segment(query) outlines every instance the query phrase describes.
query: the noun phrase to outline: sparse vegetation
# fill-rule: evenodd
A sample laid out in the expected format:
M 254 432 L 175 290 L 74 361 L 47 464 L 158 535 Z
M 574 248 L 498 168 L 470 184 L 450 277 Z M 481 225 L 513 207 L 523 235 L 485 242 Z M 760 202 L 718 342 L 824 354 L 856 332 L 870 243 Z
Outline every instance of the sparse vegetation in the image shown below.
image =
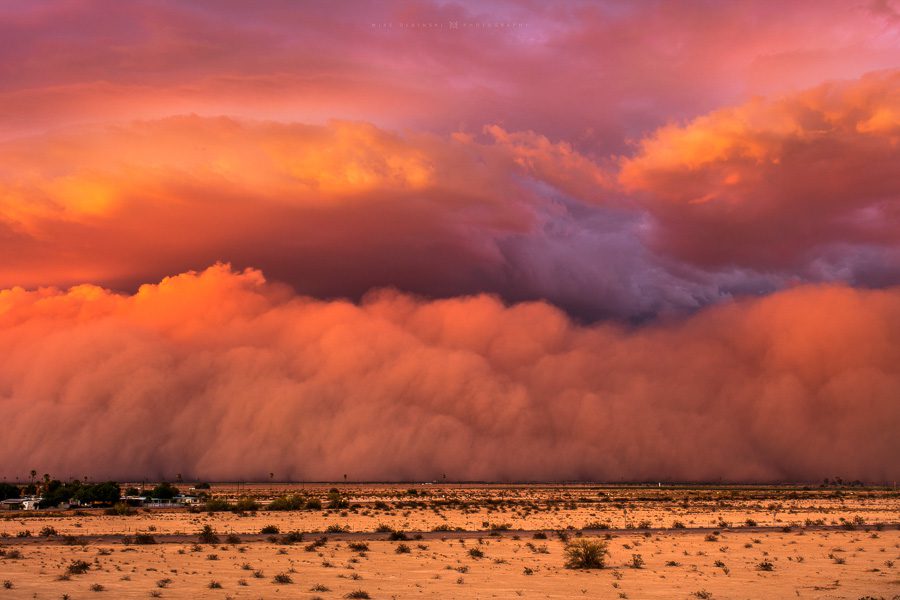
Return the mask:
M 308 506 L 304 498 L 298 495 L 289 495 L 276 498 L 269 503 L 266 507 L 267 510 L 276 511 L 291 511 L 300 510 Z
M 292 584 L 293 580 L 289 574 L 281 572 L 275 575 L 272 581 L 277 584 Z
M 609 553 L 607 543 L 600 540 L 578 539 L 567 544 L 565 548 L 565 567 L 571 569 L 602 569 L 605 565 L 605 558 Z
M 198 535 L 198 539 L 200 543 L 214 545 L 219 543 L 220 539 L 211 525 L 208 524 L 203 526 L 203 527 Z
M 90 568 L 90 564 L 83 560 L 73 560 L 67 568 L 66 572 L 71 575 L 78 575 L 86 573 Z

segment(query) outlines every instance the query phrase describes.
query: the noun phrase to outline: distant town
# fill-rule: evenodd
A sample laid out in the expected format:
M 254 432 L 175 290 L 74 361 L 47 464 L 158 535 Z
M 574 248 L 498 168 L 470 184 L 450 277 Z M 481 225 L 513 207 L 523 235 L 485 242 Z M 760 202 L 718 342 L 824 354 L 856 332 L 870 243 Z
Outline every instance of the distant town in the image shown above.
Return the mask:
M 112 481 L 97 483 L 82 482 L 76 479 L 66 482 L 46 476 L 37 482 L 32 475 L 32 481 L 24 485 L 16 485 L 5 482 L 0 483 L 0 510 L 74 509 L 79 508 L 108 508 L 120 512 L 139 507 L 150 507 L 167 508 L 199 505 L 210 499 L 207 491 L 210 487 L 208 483 L 197 483 L 189 487 L 186 493 L 171 483 L 165 482 L 146 487 L 129 486 L 124 489 L 118 482 Z

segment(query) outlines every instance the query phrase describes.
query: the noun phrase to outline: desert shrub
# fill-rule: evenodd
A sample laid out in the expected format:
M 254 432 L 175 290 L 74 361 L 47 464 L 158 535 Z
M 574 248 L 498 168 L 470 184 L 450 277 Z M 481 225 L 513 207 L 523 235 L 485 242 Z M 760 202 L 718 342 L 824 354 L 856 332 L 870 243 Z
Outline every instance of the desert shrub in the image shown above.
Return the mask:
M 322 510 L 322 505 L 321 501 L 317 498 L 311 498 L 306 503 L 306 510 Z
M 230 503 L 223 499 L 217 499 L 213 498 L 206 501 L 202 509 L 208 512 L 222 512 L 232 510 L 233 507 Z
M 395 552 L 398 554 L 406 554 L 411 553 L 411 549 L 407 544 L 401 543 L 395 548 Z
M 632 554 L 632 558 L 629 566 L 636 569 L 640 569 L 644 566 L 645 562 L 640 554 Z
M 672 523 L 672 528 L 677 529 L 685 529 L 686 527 L 684 523 L 680 521 L 677 520 Z
M 289 511 L 302 509 L 306 504 L 302 496 L 296 495 L 290 495 L 279 497 L 274 499 L 268 504 L 267 509 L 274 511 Z
M 693 593 L 692 595 L 697 598 L 701 600 L 709 600 L 713 598 L 712 593 L 705 590 L 701 590 Z
M 109 508 L 105 509 L 104 513 L 109 516 L 133 516 L 137 514 L 137 510 L 125 503 L 119 502 Z
M 279 527 L 275 525 L 265 525 L 260 531 L 261 534 L 276 534 L 280 533 Z
M 41 536 L 46 537 L 54 536 L 58 535 L 57 530 L 53 527 L 48 525 L 43 528 L 40 533 Z
M 256 501 L 251 498 L 244 497 L 238 500 L 233 507 L 233 510 L 237 512 L 253 512 L 259 510 L 259 505 Z
M 307 551 L 314 551 L 321 547 L 325 546 L 327 542 L 327 537 L 323 536 L 318 538 L 304 548 Z
M 326 533 L 343 533 L 351 530 L 349 525 L 330 524 L 326 529 Z
M 222 587 L 221 583 L 217 581 L 213 580 L 208 584 L 208 588 L 211 589 L 221 589 Z
M 280 543 L 288 545 L 295 543 L 303 542 L 304 537 L 303 533 L 297 530 L 288 532 L 280 538 Z
M 599 569 L 605 567 L 605 557 L 609 553 L 607 543 L 599 540 L 579 539 L 567 544 L 565 548 L 565 553 L 566 559 L 565 564 L 566 568 L 575 569 Z
M 157 543 L 153 535 L 146 533 L 137 533 L 133 539 L 133 543 L 139 545 L 152 545 Z
M 330 590 L 331 589 L 326 586 L 321 584 L 317 584 L 310 589 L 311 592 L 329 592 Z
M 537 532 L 532 535 L 533 539 L 544 540 L 548 539 L 546 533 L 542 532 Z
M 333 489 L 329 492 L 328 499 L 328 509 L 340 509 L 349 507 L 349 501 L 341 495 L 337 489 Z
M 774 565 L 771 561 L 767 560 L 763 560 L 763 561 L 757 564 L 757 569 L 763 571 L 774 571 Z
M 70 535 L 66 535 L 62 537 L 62 544 L 69 546 L 82 545 L 86 545 L 86 542 L 80 538 L 76 536 Z
M 277 584 L 292 584 L 293 580 L 288 573 L 278 573 L 273 577 L 273 582 Z
M 14 586 L 11 580 L 4 580 L 3 583 L 3 588 L 6 589 L 12 589 Z
M 67 568 L 67 574 L 77 575 L 86 573 L 90 568 L 90 564 L 83 560 L 73 560 Z
M 471 548 L 468 552 L 469 556 L 476 559 L 479 559 L 484 557 L 484 552 L 478 548 Z
M 347 544 L 349 549 L 358 552 L 365 552 L 369 550 L 369 545 L 365 542 L 351 542 Z
M 234 534 L 229 534 L 226 538 L 226 543 L 234 545 L 242 543 L 241 542 L 241 538 L 238 536 Z
M 409 539 L 405 533 L 401 531 L 391 531 L 391 532 L 388 538 L 391 541 L 405 541 Z
M 367 600 L 372 597 L 366 592 L 362 590 L 354 590 L 345 595 L 344 598 L 351 599 L 363 600 Z
M 101 592 L 105 590 L 105 588 L 102 584 L 96 583 L 95 583 L 90 586 L 90 590 L 94 592 Z
M 218 544 L 220 540 L 214 529 L 208 524 L 204 525 L 198 535 L 198 539 L 200 543 L 211 544 Z
M 759 524 L 754 520 L 755 519 L 750 518 L 746 519 L 745 524 L 748 527 L 755 527 Z

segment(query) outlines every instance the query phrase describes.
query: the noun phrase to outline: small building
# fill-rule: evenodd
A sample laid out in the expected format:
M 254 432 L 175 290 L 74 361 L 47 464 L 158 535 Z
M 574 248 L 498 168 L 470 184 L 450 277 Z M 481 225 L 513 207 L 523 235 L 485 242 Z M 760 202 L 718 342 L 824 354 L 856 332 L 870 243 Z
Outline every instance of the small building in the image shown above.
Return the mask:
M 19 498 L 17 499 L 8 499 L 0 501 L 0 509 L 5 510 L 22 510 L 23 499 Z
M 32 496 L 15 499 L 9 499 L 0 501 L 0 508 L 7 510 L 37 510 L 42 499 L 42 497 Z

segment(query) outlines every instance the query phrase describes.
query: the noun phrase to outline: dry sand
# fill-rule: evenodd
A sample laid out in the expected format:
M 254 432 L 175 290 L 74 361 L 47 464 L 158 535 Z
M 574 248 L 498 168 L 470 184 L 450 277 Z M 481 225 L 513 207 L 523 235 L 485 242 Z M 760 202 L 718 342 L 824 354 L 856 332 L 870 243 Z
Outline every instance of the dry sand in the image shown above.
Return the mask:
M 80 514 L 11 513 L 0 520 L 0 550 L 0 581 L 10 581 L 12 588 L 0 588 L 0 600 L 7 598 L 265 598 L 340 598 L 361 589 L 374 598 L 850 598 L 900 598 L 900 532 L 897 527 L 899 499 L 892 491 L 841 493 L 827 491 L 598 488 L 583 486 L 520 486 L 416 487 L 427 496 L 405 493 L 410 486 L 341 486 L 353 506 L 345 510 L 200 514 L 183 511 L 141 511 L 135 516 L 104 516 L 100 510 Z M 564 535 L 609 541 L 608 567 L 598 570 L 565 569 L 564 543 L 554 530 L 564 530 Z M 284 531 L 305 531 L 302 543 L 273 543 L 257 532 L 270 523 Z M 264 499 L 298 487 L 256 486 L 239 492 Z M 121 533 L 150 532 L 157 545 L 125 545 Z M 196 544 L 198 530 L 208 523 L 223 539 L 216 545 Z M 387 534 L 373 532 L 381 523 L 406 532 L 408 541 L 386 541 Z M 328 533 L 325 545 L 309 546 L 329 525 L 348 527 L 348 534 Z M 64 576 L 73 560 L 88 562 L 87 573 Z M 609 524 L 612 530 L 579 532 L 585 524 Z M 212 491 L 219 496 L 236 496 L 238 490 L 218 485 Z M 304 491 L 324 497 L 327 488 L 304 486 Z M 240 544 L 225 543 L 228 532 L 241 533 Z M 38 533 L 48 525 L 58 531 L 57 536 L 43 537 Z M 348 544 L 366 542 L 369 550 L 359 553 Z M 519 531 L 488 531 L 489 527 L 507 525 Z M 293 583 L 275 583 L 274 576 L 286 574 Z M 464 504 L 435 506 L 450 497 Z M 635 554 L 644 561 L 641 569 L 631 566 Z M 546 530 L 547 539 L 534 539 L 535 530 Z M 482 559 L 469 555 L 472 548 L 483 551 Z M 387 509 L 374 509 L 376 500 L 389 504 Z M 652 530 L 624 529 L 645 525 L 649 520 Z M 466 531 L 431 531 L 442 526 Z M 759 527 L 746 527 L 747 518 L 757 521 Z M 766 560 L 773 566 L 771 571 L 759 569 Z M 803 526 L 807 519 L 824 525 Z M 686 529 L 670 528 L 678 520 Z M 404 543 L 409 553 L 396 552 Z M 32 537 L 15 537 L 28 530 Z

